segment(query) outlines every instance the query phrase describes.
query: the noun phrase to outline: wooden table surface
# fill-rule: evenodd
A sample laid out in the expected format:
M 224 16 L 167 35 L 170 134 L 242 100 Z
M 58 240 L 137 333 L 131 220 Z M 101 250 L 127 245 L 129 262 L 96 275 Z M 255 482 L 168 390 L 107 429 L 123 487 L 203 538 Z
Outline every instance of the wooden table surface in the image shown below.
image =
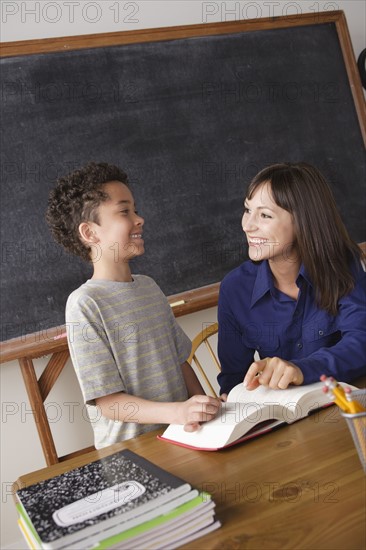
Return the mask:
M 14 485 L 14 489 L 37 482 L 125 448 L 130 449 L 189 482 L 196 487 L 210 492 L 216 504 L 217 516 L 223 524 L 220 529 L 183 547 L 184 549 L 265 550 L 279 549 L 344 550 L 364 550 L 366 546 L 365 525 L 365 476 L 346 422 L 340 415 L 337 406 L 316 412 L 311 416 L 260 437 L 225 450 L 212 452 L 194 451 L 157 440 L 157 431 L 129 440 L 20 477 Z

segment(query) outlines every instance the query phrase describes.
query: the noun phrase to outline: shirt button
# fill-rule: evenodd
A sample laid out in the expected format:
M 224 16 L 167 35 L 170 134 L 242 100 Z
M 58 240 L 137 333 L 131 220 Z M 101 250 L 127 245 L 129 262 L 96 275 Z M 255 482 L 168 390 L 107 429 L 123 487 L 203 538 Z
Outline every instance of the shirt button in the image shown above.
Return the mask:
M 298 349 L 302 349 L 303 348 L 303 344 L 302 343 L 298 343 L 297 345 Z
M 325 333 L 321 330 L 318 331 L 319 336 L 321 336 Z

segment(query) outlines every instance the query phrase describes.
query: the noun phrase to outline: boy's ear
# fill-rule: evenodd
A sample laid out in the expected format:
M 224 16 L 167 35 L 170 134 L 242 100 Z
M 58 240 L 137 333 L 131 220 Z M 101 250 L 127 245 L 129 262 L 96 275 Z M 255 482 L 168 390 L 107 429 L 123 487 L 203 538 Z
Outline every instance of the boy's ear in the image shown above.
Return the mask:
M 93 228 L 90 222 L 82 222 L 79 226 L 78 230 L 81 237 L 84 242 L 88 243 L 92 243 L 94 244 L 98 242 L 99 240 L 96 233 Z

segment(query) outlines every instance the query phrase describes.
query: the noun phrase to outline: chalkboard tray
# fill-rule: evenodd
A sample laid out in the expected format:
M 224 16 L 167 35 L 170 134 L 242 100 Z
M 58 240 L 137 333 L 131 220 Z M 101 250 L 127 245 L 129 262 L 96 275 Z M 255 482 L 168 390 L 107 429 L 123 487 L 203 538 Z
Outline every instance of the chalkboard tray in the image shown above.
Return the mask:
M 90 277 L 91 267 L 66 253 L 51 240 L 44 218 L 48 195 L 57 177 L 92 160 L 117 164 L 127 171 L 139 211 L 145 219 L 145 255 L 132 263 L 133 272 L 151 275 L 175 304 L 177 316 L 216 304 L 220 279 L 247 257 L 241 224 L 245 187 L 254 174 L 268 164 L 284 161 L 307 161 L 319 167 L 330 181 L 348 229 L 355 241 L 365 240 L 365 159 L 366 117 L 362 89 L 343 11 L 297 16 L 19 42 L 2 44 L 2 91 L 1 136 L 2 280 L 1 340 L 20 350 L 24 343 L 64 332 L 64 309 L 68 294 Z

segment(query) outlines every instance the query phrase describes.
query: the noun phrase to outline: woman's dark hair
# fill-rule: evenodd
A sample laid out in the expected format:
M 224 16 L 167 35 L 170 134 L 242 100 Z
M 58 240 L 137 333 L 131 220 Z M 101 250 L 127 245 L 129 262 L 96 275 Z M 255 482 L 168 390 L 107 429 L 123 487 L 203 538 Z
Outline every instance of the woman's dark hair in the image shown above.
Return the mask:
M 90 261 L 90 247 L 81 240 L 78 228 L 82 222 L 89 221 L 99 223 L 97 209 L 100 204 L 108 199 L 108 195 L 103 190 L 104 184 L 113 181 L 118 181 L 127 185 L 128 181 L 127 175 L 116 166 L 103 163 L 91 163 L 59 179 L 54 189 L 50 192 L 46 219 L 52 234 L 56 241 L 68 251 L 81 257 L 86 261 Z
M 259 172 L 250 183 L 247 190 L 247 198 L 251 199 L 256 190 L 265 183 L 270 183 L 271 193 L 276 204 L 287 211 L 293 216 L 298 254 L 314 286 L 318 305 L 332 315 L 337 315 L 339 299 L 351 291 L 354 286 L 354 279 L 350 269 L 351 259 L 364 259 L 364 255 L 358 245 L 350 237 L 338 211 L 332 192 L 323 175 L 314 167 L 305 163 L 292 164 L 288 163 L 271 165 Z

